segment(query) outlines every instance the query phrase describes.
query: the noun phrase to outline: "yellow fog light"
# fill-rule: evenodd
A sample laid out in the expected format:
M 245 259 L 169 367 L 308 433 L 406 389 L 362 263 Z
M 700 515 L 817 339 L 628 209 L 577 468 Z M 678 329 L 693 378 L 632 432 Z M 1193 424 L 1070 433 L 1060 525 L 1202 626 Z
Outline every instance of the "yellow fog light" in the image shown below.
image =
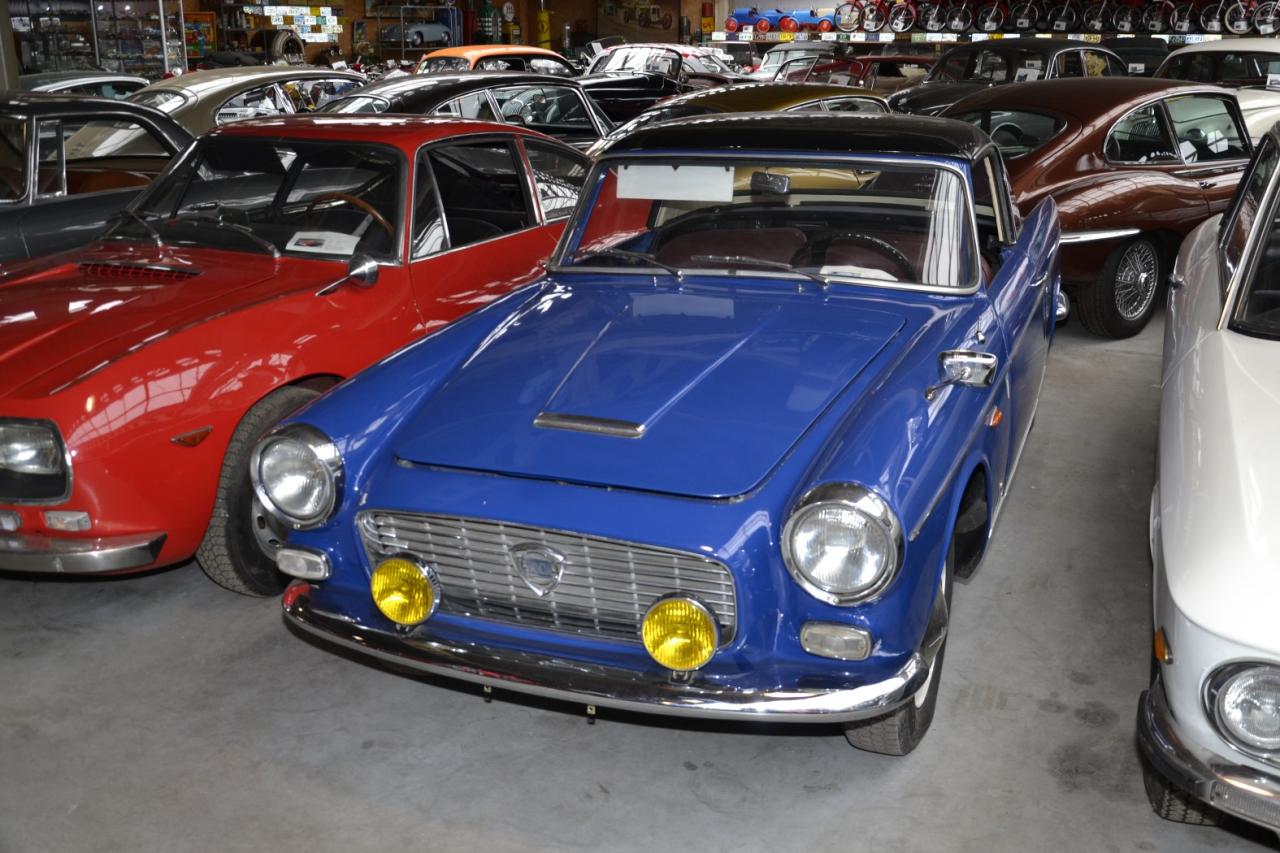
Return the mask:
M 395 623 L 406 626 L 417 625 L 431 616 L 439 603 L 440 589 L 434 573 L 430 568 L 409 557 L 397 556 L 382 561 L 375 568 L 371 577 L 371 591 L 374 602 L 381 613 Z
M 706 606 L 693 599 L 676 596 L 660 598 L 648 610 L 642 624 L 642 639 L 646 649 L 653 659 L 663 666 L 676 671 L 698 670 L 709 661 L 719 644 L 719 629 L 713 614 Z

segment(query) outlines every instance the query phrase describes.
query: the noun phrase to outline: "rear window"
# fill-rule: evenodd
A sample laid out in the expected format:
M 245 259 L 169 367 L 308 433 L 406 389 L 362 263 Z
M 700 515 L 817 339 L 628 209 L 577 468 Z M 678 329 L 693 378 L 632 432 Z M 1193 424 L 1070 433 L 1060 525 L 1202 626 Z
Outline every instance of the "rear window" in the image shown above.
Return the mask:
M 375 114 L 387 111 L 390 106 L 389 102 L 382 98 L 369 96 L 352 96 L 333 101 L 321 108 L 318 112 L 333 113 L 358 114 Z
M 164 112 L 171 112 L 187 102 L 188 98 L 180 92 L 166 89 L 154 90 L 144 89 L 128 97 L 129 101 L 158 109 Z
M 1057 136 L 1065 129 L 1066 123 L 1062 118 L 1044 113 L 1029 111 L 1001 110 L 991 110 L 965 113 L 953 117 L 977 126 L 990 136 L 1006 160 L 1024 156 L 1037 150 Z

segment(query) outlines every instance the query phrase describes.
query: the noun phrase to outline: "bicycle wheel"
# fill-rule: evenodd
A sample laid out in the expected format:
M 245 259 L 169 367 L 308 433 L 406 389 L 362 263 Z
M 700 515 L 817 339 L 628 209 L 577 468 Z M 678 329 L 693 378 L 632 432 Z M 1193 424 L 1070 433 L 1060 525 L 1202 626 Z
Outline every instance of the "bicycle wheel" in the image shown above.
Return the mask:
M 1276 32 L 1280 22 L 1280 9 L 1275 2 L 1264 2 L 1256 8 L 1253 18 L 1254 29 L 1261 35 L 1270 35 Z
M 1139 16 L 1137 11 L 1134 6 L 1125 5 L 1116 10 L 1112 18 L 1112 25 L 1116 32 L 1123 33 L 1132 33 L 1137 28 L 1139 21 Z
M 833 14 L 838 29 L 843 32 L 850 33 L 857 30 L 861 21 L 861 10 L 855 3 L 843 3 L 836 7 Z
M 1252 28 L 1252 20 L 1249 8 L 1244 2 L 1234 2 L 1227 7 L 1223 18 L 1223 26 L 1228 32 L 1238 35 L 1246 34 Z
M 883 29 L 887 22 L 887 11 L 879 0 L 867 0 L 861 5 L 862 27 L 865 32 L 878 32 Z
M 922 24 L 927 32 L 940 32 L 946 28 L 946 11 L 941 3 L 927 2 L 919 5 L 918 11 Z
M 1167 29 L 1168 23 L 1166 12 L 1165 5 L 1163 3 L 1147 8 L 1142 14 L 1141 22 L 1143 30 L 1153 33 L 1163 33 Z
M 948 12 L 947 19 L 947 28 L 953 32 L 960 33 L 968 31 L 973 23 L 973 13 L 968 4 L 964 2 L 952 4 Z
M 1006 21 L 1000 2 L 988 2 L 979 7 L 977 18 L 977 28 L 983 32 L 995 32 L 1000 30 Z
M 916 23 L 916 11 L 913 5 L 908 2 L 894 4 L 889 14 L 889 27 L 892 32 L 899 33 L 908 32 Z
M 1102 32 L 1107 28 L 1107 4 L 1104 2 L 1100 3 L 1095 3 L 1085 7 L 1083 14 L 1083 26 L 1086 31 L 1095 33 Z
M 1050 29 L 1055 32 L 1070 32 L 1074 30 L 1078 18 L 1078 14 L 1073 4 L 1068 3 L 1057 5 L 1051 8 L 1049 15 Z
M 1011 15 L 1014 29 L 1019 32 L 1028 32 L 1037 26 L 1040 14 L 1037 6 L 1032 2 L 1021 2 L 1014 5 L 1011 10 Z
M 1208 33 L 1216 33 L 1221 31 L 1222 27 L 1222 20 L 1225 2 L 1209 3 L 1200 10 L 1199 17 L 1200 26 L 1202 31 Z

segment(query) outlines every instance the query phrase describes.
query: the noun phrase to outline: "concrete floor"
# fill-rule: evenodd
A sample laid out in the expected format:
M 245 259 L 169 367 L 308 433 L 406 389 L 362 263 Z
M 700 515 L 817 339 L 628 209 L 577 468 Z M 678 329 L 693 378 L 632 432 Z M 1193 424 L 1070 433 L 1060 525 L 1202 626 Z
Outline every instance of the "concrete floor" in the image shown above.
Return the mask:
M 579 708 L 504 697 L 485 704 L 477 689 L 413 680 L 322 651 L 282 627 L 277 602 L 239 598 L 211 585 L 195 566 L 107 582 L 0 579 L 0 851 L 447 850 L 752 850 L 983 851 L 1278 850 L 1274 837 L 1242 825 L 1212 830 L 1159 821 L 1145 802 L 1134 742 L 1134 707 L 1148 675 L 1149 583 L 1146 530 L 1157 415 L 1161 322 L 1134 340 L 1107 343 L 1087 337 L 1077 324 L 1064 328 L 1054 350 L 1039 416 L 991 551 L 975 578 L 958 588 L 937 720 L 921 747 L 905 760 L 858 753 L 833 728 L 734 728 L 608 714 L 590 726 Z

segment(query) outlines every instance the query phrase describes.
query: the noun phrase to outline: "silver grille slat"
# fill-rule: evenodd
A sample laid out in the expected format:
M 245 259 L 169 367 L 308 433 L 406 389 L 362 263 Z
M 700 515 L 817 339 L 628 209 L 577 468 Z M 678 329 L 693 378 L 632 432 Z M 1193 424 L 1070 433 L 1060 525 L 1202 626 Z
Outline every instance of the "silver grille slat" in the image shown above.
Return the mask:
M 720 624 L 722 643 L 732 639 L 736 630 L 736 595 L 732 576 L 725 565 L 697 554 L 574 533 L 487 520 L 374 510 L 361 512 L 356 521 L 372 564 L 391 554 L 409 552 L 433 567 L 442 583 L 441 611 L 591 636 L 639 642 L 642 617 L 656 598 L 674 591 L 694 595 L 710 607 Z M 508 549 L 520 543 L 538 543 L 555 549 L 565 556 L 561 582 L 541 598 L 527 586 L 512 566 Z

